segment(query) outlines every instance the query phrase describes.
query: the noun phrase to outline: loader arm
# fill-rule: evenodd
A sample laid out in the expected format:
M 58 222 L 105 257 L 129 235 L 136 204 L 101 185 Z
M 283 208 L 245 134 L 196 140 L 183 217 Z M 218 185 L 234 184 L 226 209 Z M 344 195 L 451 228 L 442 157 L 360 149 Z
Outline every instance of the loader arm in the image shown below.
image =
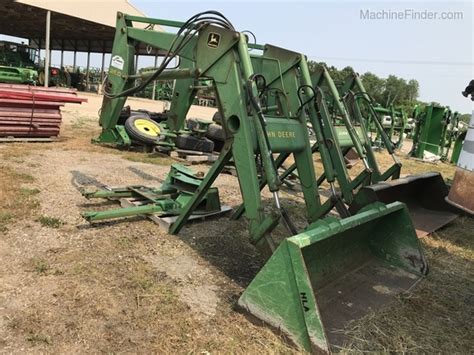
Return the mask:
M 346 98 L 347 105 L 352 108 L 353 116 L 365 130 L 365 136 L 368 137 L 368 132 L 371 128 L 372 122 L 378 135 L 381 138 L 383 145 L 392 158 L 393 164 L 386 170 L 382 172 L 375 157 L 370 140 L 367 138 L 365 146 L 368 153 L 368 157 L 370 166 L 374 172 L 371 183 L 375 183 L 391 179 L 395 179 L 399 178 L 401 169 L 401 163 L 395 153 L 395 147 L 386 132 L 383 126 L 379 116 L 375 108 L 372 100 L 366 91 L 364 86 L 358 74 L 354 72 L 346 78 L 344 84 L 341 89 L 341 95 Z M 368 117 L 363 117 L 362 110 L 363 105 L 368 109 Z

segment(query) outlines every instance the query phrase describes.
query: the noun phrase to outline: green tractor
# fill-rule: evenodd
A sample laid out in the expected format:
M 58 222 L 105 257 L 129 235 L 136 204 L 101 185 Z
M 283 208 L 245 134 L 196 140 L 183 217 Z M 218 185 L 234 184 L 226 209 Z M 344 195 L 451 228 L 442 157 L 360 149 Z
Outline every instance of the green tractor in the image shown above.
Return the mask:
M 39 51 L 35 48 L 29 46 L 23 43 L 17 43 L 6 41 L 0 41 L 0 82 L 4 83 L 21 84 L 44 85 L 45 81 L 45 68 L 39 64 Z M 49 82 L 49 86 L 62 86 L 69 87 L 71 83 L 70 75 L 66 71 L 56 67 L 50 67 Z
M 36 55 L 36 50 L 33 49 L 23 44 L 19 44 L 5 41 L 0 41 L 0 82 L 18 84 L 36 84 L 38 79 L 38 73 L 34 62 Z

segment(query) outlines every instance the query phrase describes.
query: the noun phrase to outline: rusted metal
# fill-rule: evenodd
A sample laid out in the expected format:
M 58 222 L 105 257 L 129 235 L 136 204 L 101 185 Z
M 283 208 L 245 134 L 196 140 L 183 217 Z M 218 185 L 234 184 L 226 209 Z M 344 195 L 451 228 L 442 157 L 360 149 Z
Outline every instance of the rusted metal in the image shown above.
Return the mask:
M 346 162 L 346 167 L 349 169 L 356 165 L 356 164 L 362 160 L 360 158 L 356 151 L 352 148 L 351 148 L 344 154 L 345 164 Z
M 445 199 L 448 194 L 448 188 L 440 174 L 435 172 L 419 175 L 409 176 L 398 179 L 363 187 L 356 196 L 355 203 L 349 208 L 353 212 L 358 211 L 361 207 L 373 202 L 378 201 L 385 203 L 389 203 L 393 201 L 399 201 L 405 203 L 407 206 L 418 236 L 422 237 L 427 235 L 454 220 L 458 215 L 463 213 L 459 209 L 447 203 Z
M 471 118 L 463 145 L 457 164 L 457 169 L 454 178 L 453 183 L 446 201 L 452 205 L 460 209 L 468 215 L 473 216 L 474 214 L 474 200 L 473 196 L 474 190 L 474 109 Z M 471 94 L 471 99 L 474 100 L 474 80 L 471 80 L 463 93 L 466 98 Z
M 62 118 L 60 108 L 67 103 L 76 103 L 80 104 L 88 100 L 78 97 L 75 90 L 60 88 L 48 88 L 24 85 L 0 84 L 0 137 L 54 137 L 59 135 L 61 122 Z
M 77 93 L 77 89 L 72 88 L 56 87 L 44 88 L 46 87 L 34 86 L 30 85 L 14 84 L 0 83 L 0 89 L 6 89 L 21 90 L 25 91 L 26 90 L 38 92 L 50 92 L 63 93 L 67 94 L 76 95 Z
M 474 193 L 473 189 L 474 185 L 474 172 L 461 168 L 457 168 L 453 183 L 446 201 L 463 210 L 468 214 L 473 215 L 474 213 L 474 199 L 473 197 Z
M 0 98 L 5 99 L 25 100 L 40 101 L 53 101 L 67 103 L 81 103 L 88 100 L 72 95 L 67 95 L 63 93 L 46 93 L 28 90 L 28 91 L 15 90 L 11 89 L 2 89 L 0 86 Z

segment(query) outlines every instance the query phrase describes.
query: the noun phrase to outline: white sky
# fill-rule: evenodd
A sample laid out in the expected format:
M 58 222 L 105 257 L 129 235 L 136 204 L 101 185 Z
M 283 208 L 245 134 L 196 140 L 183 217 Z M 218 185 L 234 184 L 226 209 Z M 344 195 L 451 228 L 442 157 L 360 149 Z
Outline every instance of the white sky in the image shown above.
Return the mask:
M 470 113 L 473 108 L 472 102 L 460 94 L 470 80 L 474 78 L 473 17 L 474 1 L 388 1 L 366 2 L 344 1 L 254 1 L 242 0 L 238 2 L 210 1 L 181 1 L 131 0 L 135 6 L 151 17 L 179 20 L 185 20 L 196 13 L 211 9 L 220 11 L 233 23 L 237 30 L 250 30 L 256 35 L 258 43 L 269 43 L 304 53 L 311 59 L 325 62 L 340 68 L 349 65 L 360 73 L 370 71 L 382 77 L 393 74 L 406 79 L 416 79 L 420 84 L 420 99 L 424 101 L 435 101 L 464 113 Z M 422 16 L 428 12 L 437 13 L 437 17 L 445 15 L 463 17 L 452 20 L 414 18 L 409 16 Z M 386 18 L 377 20 L 363 20 L 360 13 L 368 10 Z M 387 19 L 390 14 L 407 11 L 408 19 Z M 100 55 L 92 54 L 91 66 L 100 66 Z M 78 55 L 78 65 L 85 65 L 86 57 L 84 53 Z M 72 53 L 66 53 L 64 62 L 72 64 Z M 152 65 L 152 60 L 140 59 L 141 66 Z M 59 63 L 59 53 L 54 53 L 52 63 Z M 385 15 L 380 15 L 380 11 L 385 11 Z M 110 59 L 106 57 L 107 65 Z

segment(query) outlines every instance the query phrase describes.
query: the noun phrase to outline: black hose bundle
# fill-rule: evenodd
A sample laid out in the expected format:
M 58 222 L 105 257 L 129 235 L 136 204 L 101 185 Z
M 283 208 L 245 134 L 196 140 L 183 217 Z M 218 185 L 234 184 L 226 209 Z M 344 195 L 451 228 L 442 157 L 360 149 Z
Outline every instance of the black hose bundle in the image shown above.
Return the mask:
M 181 26 L 172 42 L 168 51 L 160 65 L 153 74 L 139 84 L 120 93 L 114 95 L 107 91 L 107 84 L 104 88 L 104 96 L 110 99 L 133 95 L 135 93 L 142 90 L 153 81 L 157 79 L 160 74 L 164 71 L 174 58 L 178 56 L 183 49 L 191 40 L 201 30 L 210 24 L 225 28 L 234 31 L 235 30 L 231 22 L 223 15 L 219 11 L 211 10 L 199 13 L 193 16 L 189 19 Z

